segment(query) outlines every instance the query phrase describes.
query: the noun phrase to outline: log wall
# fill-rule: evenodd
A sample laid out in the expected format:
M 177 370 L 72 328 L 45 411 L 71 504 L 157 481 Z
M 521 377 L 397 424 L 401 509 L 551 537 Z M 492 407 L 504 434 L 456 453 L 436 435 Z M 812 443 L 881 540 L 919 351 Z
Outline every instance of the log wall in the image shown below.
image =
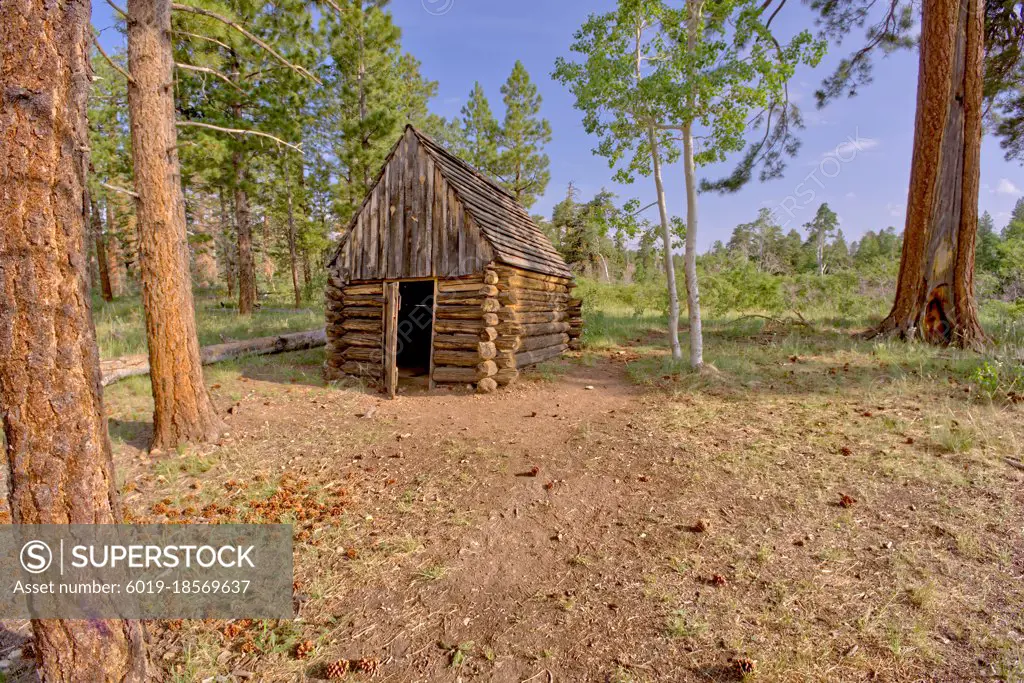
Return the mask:
M 377 380 L 382 378 L 383 311 L 384 301 L 383 283 L 351 284 L 345 282 L 334 273 L 329 278 L 325 293 L 325 309 L 327 338 L 325 368 L 325 375 L 328 380 L 340 379 L 345 374 Z
M 499 321 L 498 276 L 490 267 L 468 277 L 438 279 L 435 306 L 432 382 L 438 383 L 475 384 L 478 391 L 486 393 L 494 390 L 498 384 L 494 378 L 498 370 L 495 360 L 498 352 L 495 342 L 498 335 L 496 328 Z
M 569 348 L 577 348 L 582 330 L 581 301 L 570 296 L 575 284 L 570 278 L 540 274 L 493 262 L 478 273 L 466 277 L 438 279 L 433 332 L 432 383 L 474 384 L 479 392 L 489 393 L 499 386 L 515 382 L 523 369 L 558 356 Z M 379 379 L 383 376 L 382 355 L 384 295 L 382 283 L 347 283 L 336 273 L 331 275 L 326 291 L 327 343 L 326 373 L 329 380 L 345 374 Z

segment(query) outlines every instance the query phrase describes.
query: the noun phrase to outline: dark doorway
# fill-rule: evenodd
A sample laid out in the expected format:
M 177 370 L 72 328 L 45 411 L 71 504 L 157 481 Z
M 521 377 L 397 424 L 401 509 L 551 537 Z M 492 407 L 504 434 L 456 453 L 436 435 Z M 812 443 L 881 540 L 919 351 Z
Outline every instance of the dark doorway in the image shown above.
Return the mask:
M 401 377 L 426 375 L 429 371 L 432 341 L 434 281 L 407 281 L 399 283 L 399 294 L 400 302 L 397 324 L 397 347 L 396 362 Z

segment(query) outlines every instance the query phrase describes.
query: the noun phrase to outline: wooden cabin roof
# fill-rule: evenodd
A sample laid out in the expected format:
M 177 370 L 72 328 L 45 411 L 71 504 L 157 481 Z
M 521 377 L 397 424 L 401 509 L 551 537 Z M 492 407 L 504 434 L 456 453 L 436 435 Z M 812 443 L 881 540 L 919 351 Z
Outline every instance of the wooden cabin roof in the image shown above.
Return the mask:
M 563 259 L 526 211 L 507 190 L 467 163 L 443 148 L 415 127 L 408 125 L 402 137 L 389 154 L 371 190 L 349 225 L 331 262 L 332 267 L 344 252 L 368 248 L 377 249 L 378 240 L 372 238 L 368 241 L 358 233 L 366 231 L 371 224 L 386 232 L 392 228 L 382 223 L 394 221 L 396 194 L 404 192 L 419 192 L 418 188 L 411 189 L 407 182 L 400 184 L 399 193 L 387 193 L 392 212 L 381 212 L 371 207 L 371 197 L 381 194 L 378 186 L 389 179 L 389 166 L 393 166 L 396 154 L 415 154 L 422 150 L 450 193 L 444 192 L 440 195 L 447 199 L 452 193 L 459 207 L 449 207 L 449 211 L 465 212 L 464 230 L 481 235 L 490 249 L 477 249 L 482 258 L 484 250 L 498 262 L 536 272 L 564 277 L 573 277 Z M 406 263 L 397 270 L 380 265 L 367 267 L 365 261 L 347 256 L 348 263 L 357 265 L 352 279 L 388 279 L 406 276 L 442 276 L 463 274 L 437 265 L 441 256 L 435 243 L 433 257 L 427 256 L 424 263 L 412 265 L 416 272 L 407 272 Z M 431 216 L 428 212 L 426 222 L 414 217 L 410 223 L 417 230 L 429 230 Z M 401 240 L 425 243 L 414 234 L 402 232 Z

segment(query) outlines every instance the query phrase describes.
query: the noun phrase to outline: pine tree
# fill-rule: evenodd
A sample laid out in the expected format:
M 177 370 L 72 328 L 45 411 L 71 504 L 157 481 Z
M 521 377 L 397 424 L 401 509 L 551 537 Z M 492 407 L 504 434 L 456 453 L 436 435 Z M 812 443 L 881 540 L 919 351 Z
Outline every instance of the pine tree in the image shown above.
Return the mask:
M 521 61 L 517 60 L 508 79 L 501 89 L 506 110 L 500 140 L 503 148 L 498 157 L 497 174 L 505 186 L 521 204 L 529 209 L 544 192 L 550 179 L 548 156 L 543 153 L 543 146 L 551 140 L 552 135 L 549 121 L 539 118 L 541 98 Z
M 986 210 L 979 219 L 978 232 L 976 243 L 975 261 L 978 271 L 992 273 L 997 270 L 999 261 L 998 248 L 1000 241 L 1000 236 L 995 230 L 994 221 L 990 213 Z
M 0 412 L 3 416 L 3 442 L 11 520 L 15 524 L 113 524 L 123 521 L 99 380 L 99 358 L 83 261 L 88 193 L 85 183 L 89 143 L 86 115 L 90 68 L 88 61 L 90 34 L 88 1 L 57 2 L 0 2 L 0 79 L 5 93 L 0 113 L 0 176 L 3 180 L 0 239 Z M 93 618 L 88 620 L 32 620 L 33 647 L 39 672 L 25 675 L 46 682 L 105 681 L 140 682 L 150 680 L 143 627 L 138 621 Z
M 499 154 L 498 149 L 500 130 L 480 83 L 476 82 L 469 96 L 469 100 L 461 109 L 462 134 L 464 147 L 461 151 L 462 158 L 480 171 L 493 177 L 497 175 Z
M 387 9 L 390 0 L 345 0 L 342 13 L 327 13 L 320 31 L 328 45 L 329 63 L 325 65 L 325 91 L 317 108 L 318 132 L 336 160 L 334 172 L 339 182 L 337 216 L 344 225 L 361 202 L 388 152 L 406 123 L 419 124 L 427 118 L 426 102 L 436 93 L 437 84 L 421 76 L 419 61 L 401 49 L 401 33 Z

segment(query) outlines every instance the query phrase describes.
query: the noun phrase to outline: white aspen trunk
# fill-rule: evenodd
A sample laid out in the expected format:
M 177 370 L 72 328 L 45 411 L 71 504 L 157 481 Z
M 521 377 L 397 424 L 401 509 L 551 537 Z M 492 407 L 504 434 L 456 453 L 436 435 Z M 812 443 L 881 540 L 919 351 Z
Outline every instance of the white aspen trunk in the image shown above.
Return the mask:
M 698 217 L 692 126 L 692 120 L 687 120 L 682 128 L 685 180 L 687 199 L 687 224 L 685 244 L 685 264 L 684 268 L 687 293 L 691 368 L 698 369 L 703 366 L 703 344 L 696 262 Z M 687 31 L 688 50 L 696 52 L 702 2 L 698 0 L 688 0 L 689 16 Z M 690 108 L 691 113 L 695 108 L 691 96 Z
M 703 342 L 696 263 L 698 215 L 692 128 L 689 122 L 683 125 L 684 166 L 687 201 L 687 217 L 685 247 L 685 276 L 687 295 L 691 367 L 698 369 L 703 366 Z
M 655 181 L 661 225 L 669 301 L 669 334 L 673 360 L 682 360 L 682 354 L 678 331 L 679 323 L 679 304 L 672 253 L 670 223 L 668 215 L 661 169 L 661 162 L 655 130 L 653 126 L 649 126 L 648 132 L 653 164 L 653 173 Z M 699 330 L 699 311 L 698 313 L 698 332 Z M 689 231 L 686 238 L 689 242 Z
M 817 254 L 818 270 L 819 276 L 823 276 L 825 273 L 824 250 L 824 231 L 819 228 L 817 239 Z

